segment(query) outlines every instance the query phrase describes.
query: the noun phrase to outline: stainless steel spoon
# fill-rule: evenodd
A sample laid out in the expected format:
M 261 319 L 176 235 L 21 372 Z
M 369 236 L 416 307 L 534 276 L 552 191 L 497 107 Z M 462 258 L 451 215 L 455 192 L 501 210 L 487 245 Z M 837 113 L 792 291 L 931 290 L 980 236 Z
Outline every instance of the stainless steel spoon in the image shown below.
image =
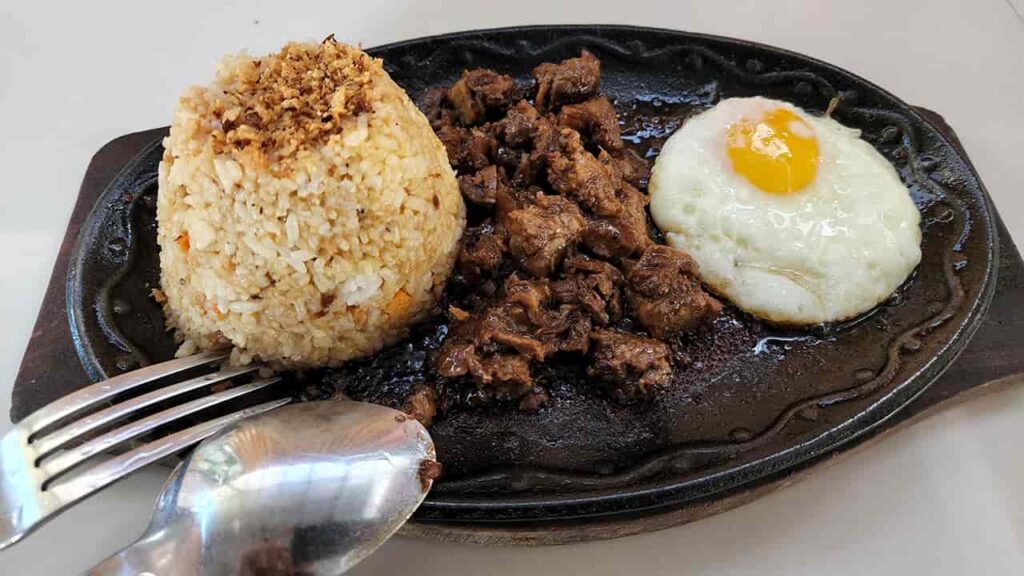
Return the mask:
M 148 529 L 138 541 L 92 568 L 91 575 L 171 576 L 218 575 L 331 575 L 343 573 L 377 548 L 403 524 L 424 499 L 437 469 L 433 442 L 420 423 L 390 408 L 353 401 L 325 401 L 294 404 L 242 421 L 203 442 L 175 471 L 165 486 Z

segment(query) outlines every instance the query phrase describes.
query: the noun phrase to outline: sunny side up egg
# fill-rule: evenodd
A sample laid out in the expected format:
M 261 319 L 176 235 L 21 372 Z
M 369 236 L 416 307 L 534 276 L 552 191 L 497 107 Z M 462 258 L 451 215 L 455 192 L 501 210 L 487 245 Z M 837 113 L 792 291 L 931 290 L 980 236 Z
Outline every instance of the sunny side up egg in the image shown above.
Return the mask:
M 671 245 L 689 253 L 699 263 L 701 279 L 714 291 L 755 316 L 777 323 L 802 325 L 846 320 L 867 311 L 889 297 L 909 276 L 921 259 L 920 214 L 892 165 L 854 131 L 829 118 L 812 116 L 789 103 L 757 97 L 728 99 L 689 119 L 666 143 L 655 164 L 649 186 L 651 215 Z

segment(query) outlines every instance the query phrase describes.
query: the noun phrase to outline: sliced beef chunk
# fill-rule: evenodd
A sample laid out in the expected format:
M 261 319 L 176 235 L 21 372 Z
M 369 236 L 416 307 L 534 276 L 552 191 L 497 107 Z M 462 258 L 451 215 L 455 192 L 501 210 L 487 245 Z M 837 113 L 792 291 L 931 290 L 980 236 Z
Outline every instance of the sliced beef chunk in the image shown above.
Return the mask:
M 478 284 L 496 276 L 502 264 L 506 247 L 505 239 L 490 222 L 484 222 L 478 226 L 467 228 L 464 233 L 457 259 L 458 268 L 468 282 L 472 284 Z
M 437 412 L 437 395 L 434 386 L 419 384 L 414 387 L 411 395 L 407 398 L 402 410 L 425 426 L 429 426 Z
M 588 350 L 592 325 L 589 318 L 576 308 L 569 306 L 564 306 L 551 310 L 546 310 L 541 319 L 536 325 L 536 334 L 543 344 L 545 359 L 557 353 L 585 354 Z
M 532 140 L 532 151 L 534 155 L 540 157 L 556 150 L 559 142 L 561 130 L 557 127 L 557 119 L 551 114 L 540 117 L 536 122 Z
M 587 369 L 588 374 L 611 389 L 613 397 L 621 401 L 632 401 L 649 394 L 653 388 L 664 386 L 671 382 L 672 372 L 670 349 L 665 343 L 655 339 L 613 330 L 596 330 L 591 337 L 593 346 L 590 364 Z
M 460 191 L 465 199 L 477 205 L 486 206 L 495 205 L 498 187 L 505 185 L 504 178 L 504 172 L 494 165 L 489 165 L 474 173 L 459 175 L 458 179 Z
M 449 377 L 470 374 L 478 384 L 486 385 L 490 383 L 488 375 L 474 371 L 473 364 L 467 364 L 460 359 L 471 356 L 476 357 L 490 356 L 497 353 L 522 356 L 526 360 L 543 360 L 545 353 L 544 343 L 534 334 L 535 325 L 544 319 L 543 305 L 550 299 L 550 293 L 546 281 L 525 281 L 513 275 L 506 280 L 501 296 L 497 301 L 473 313 L 460 312 L 454 316 L 450 334 L 440 349 L 436 363 L 439 373 Z M 455 368 L 463 365 L 465 370 Z
M 510 170 L 513 174 L 522 161 L 525 152 L 499 144 L 495 152 L 494 161 L 496 165 L 503 168 L 507 174 Z
M 452 108 L 448 105 L 447 96 L 447 89 L 443 87 L 437 87 L 429 90 L 425 93 L 420 103 L 420 107 L 429 121 L 432 128 L 435 132 L 446 126 L 451 126 L 455 124 L 456 120 L 456 116 Z
M 590 321 L 581 313 L 571 306 L 553 306 L 551 287 L 547 280 L 522 280 L 513 274 L 505 283 L 505 300 L 489 312 L 501 318 L 511 319 L 516 328 L 510 328 L 496 319 L 491 322 L 492 326 L 501 326 L 507 332 L 519 331 L 530 336 L 540 343 L 539 349 L 534 342 L 525 343 L 497 329 L 489 333 L 488 338 L 514 347 L 538 361 L 542 361 L 554 354 L 562 352 L 585 354 L 590 344 Z
M 529 359 L 538 361 L 543 360 L 546 355 L 544 344 L 530 329 L 533 324 L 524 318 L 512 318 L 505 314 L 505 307 L 486 308 L 477 318 L 478 331 L 475 337 L 483 342 L 488 342 L 504 346 Z
M 621 178 L 613 165 L 602 162 L 583 148 L 578 133 L 570 129 L 563 129 L 559 137 L 558 151 L 549 154 L 548 181 L 556 191 L 578 202 L 587 212 L 588 225 L 581 243 L 595 254 L 604 258 L 623 258 L 638 255 L 651 242 L 647 231 L 645 206 L 648 200 L 646 196 Z
M 612 174 L 605 165 L 583 148 L 579 134 L 570 129 L 562 129 L 559 136 L 558 151 L 548 153 L 548 181 L 553 189 L 559 193 L 574 200 L 590 213 L 601 216 L 609 216 L 617 214 L 621 209 L 621 202 L 616 196 L 616 183 Z
M 519 163 L 515 169 L 511 174 L 510 181 L 513 186 L 526 187 L 537 183 L 540 176 L 543 172 L 543 157 L 538 157 L 528 153 L 524 153 L 520 156 Z
M 450 377 L 468 376 L 479 385 L 494 389 L 507 396 L 516 397 L 528 391 L 531 384 L 529 365 L 561 352 L 585 354 L 589 347 L 591 323 L 580 310 L 570 306 L 554 307 L 548 280 L 521 280 L 514 273 L 506 281 L 500 296 L 492 303 L 473 313 L 458 310 L 454 315 L 451 331 L 435 358 L 435 369 L 441 376 Z
M 596 216 L 588 217 L 587 229 L 584 233 L 582 244 L 597 255 L 606 258 L 629 258 L 642 253 L 644 249 L 652 244 L 647 228 L 645 207 L 649 200 L 645 195 L 626 183 L 622 183 L 617 190 L 616 197 L 620 202 L 618 212 L 609 216 Z
M 487 167 L 491 163 L 490 159 L 496 150 L 497 144 L 494 137 L 477 128 L 470 129 L 451 126 L 444 126 L 436 133 L 446 149 L 449 160 L 453 167 L 460 172 L 475 172 Z
M 481 358 L 475 372 L 484 384 L 490 384 L 500 397 L 516 398 L 521 396 L 532 388 L 533 384 L 529 359 L 522 355 L 502 353 L 499 353 Z
M 603 164 L 619 179 L 639 189 L 645 189 L 650 177 L 650 169 L 649 164 L 632 150 L 623 150 L 615 157 L 602 149 L 597 159 Z
M 598 96 L 578 104 L 566 105 L 562 107 L 558 115 L 558 125 L 578 131 L 585 140 L 611 153 L 617 154 L 624 150 L 617 115 L 610 101 L 605 96 Z
M 499 188 L 496 199 L 496 215 L 499 223 L 503 222 L 511 212 L 525 208 L 534 205 L 539 197 L 544 196 L 543 191 L 540 187 L 531 186 L 523 188 L 517 187 Z
M 537 91 L 535 97 L 535 105 L 542 111 L 553 110 L 564 104 L 583 101 L 597 94 L 600 82 L 600 61 L 589 52 L 584 50 L 580 57 L 566 60 L 559 64 L 546 63 L 538 66 L 532 72 L 537 84 Z
M 550 283 L 554 300 L 562 304 L 575 306 L 589 315 L 595 325 L 605 326 L 620 319 L 622 314 L 621 289 L 624 283 L 624 278 L 619 270 L 607 262 L 579 255 L 566 260 L 563 266 L 564 278 Z
M 489 388 L 499 397 L 517 398 L 531 390 L 533 385 L 528 358 L 513 352 L 492 351 L 483 351 L 470 342 L 460 341 L 446 341 L 440 350 L 434 368 L 440 376 L 451 378 L 468 376 L 479 385 Z
M 532 145 L 534 136 L 537 132 L 539 124 L 542 118 L 536 109 L 523 99 L 510 108 L 505 118 L 498 123 L 499 131 L 504 142 L 511 147 L 520 148 Z
M 586 225 L 586 221 L 575 203 L 560 196 L 540 195 L 532 205 L 511 211 L 500 221 L 508 239 L 509 252 L 520 267 L 537 278 L 547 277 L 556 270 L 569 250 L 573 248 L 581 237 Z
M 705 292 L 696 276 L 698 265 L 688 256 L 667 246 L 650 245 L 636 262 L 629 265 L 626 277 L 626 294 L 629 305 L 635 316 L 654 337 L 663 338 L 709 323 L 717 317 L 721 310 L 721 304 Z
M 506 283 L 506 287 L 499 301 L 472 313 L 456 309 L 449 334 L 439 350 L 434 362 L 435 370 L 441 376 L 450 378 L 467 376 L 479 386 L 490 389 L 501 397 L 518 397 L 531 389 L 530 361 L 544 358 L 544 344 L 530 334 L 532 325 L 531 316 L 539 315 L 541 302 L 548 298 L 545 283 L 531 283 L 519 280 L 513 276 Z
M 447 91 L 447 96 L 463 124 L 468 125 L 478 124 L 486 119 L 489 113 L 502 113 L 511 104 L 515 91 L 515 84 L 511 77 L 499 74 L 491 70 L 485 69 L 477 69 L 463 72 L 462 77 Z
M 532 129 L 530 133 L 529 152 L 524 151 L 528 144 L 523 143 L 524 153 L 518 157 L 518 166 L 510 172 L 510 179 L 513 185 L 523 187 L 536 184 L 542 184 L 547 168 L 547 157 L 549 153 L 555 151 L 559 133 L 554 117 L 550 116 L 539 116 L 532 121 Z M 516 136 L 512 136 L 515 142 Z
M 543 309 L 550 299 L 550 288 L 547 280 L 534 280 L 522 279 L 517 274 L 513 274 L 506 279 L 504 286 L 504 301 L 499 304 L 506 309 L 507 314 L 515 318 L 520 324 L 525 325 L 532 323 L 540 323 Z

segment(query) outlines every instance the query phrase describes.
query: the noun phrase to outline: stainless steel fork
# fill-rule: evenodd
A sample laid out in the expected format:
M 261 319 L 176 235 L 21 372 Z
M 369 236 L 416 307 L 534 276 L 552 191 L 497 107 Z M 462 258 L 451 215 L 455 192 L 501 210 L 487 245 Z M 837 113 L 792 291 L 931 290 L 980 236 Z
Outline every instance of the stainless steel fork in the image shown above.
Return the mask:
M 150 366 L 92 385 L 62 398 L 36 411 L 8 431 L 0 441 L 0 549 L 10 546 L 69 506 L 141 468 L 198 442 L 229 424 L 248 416 L 268 411 L 289 402 L 290 398 L 282 398 L 216 417 L 141 445 L 99 464 L 83 465 L 89 458 L 186 416 L 270 386 L 280 379 L 257 377 L 258 366 L 219 366 L 228 353 L 203 353 Z M 249 382 L 220 390 L 141 418 L 131 418 L 143 409 L 179 396 L 251 375 L 257 376 Z M 108 402 L 118 395 L 159 380 L 174 381 L 176 376 L 178 381 L 112 405 Z M 184 373 L 201 374 L 181 381 Z M 112 430 L 102 431 L 116 424 Z

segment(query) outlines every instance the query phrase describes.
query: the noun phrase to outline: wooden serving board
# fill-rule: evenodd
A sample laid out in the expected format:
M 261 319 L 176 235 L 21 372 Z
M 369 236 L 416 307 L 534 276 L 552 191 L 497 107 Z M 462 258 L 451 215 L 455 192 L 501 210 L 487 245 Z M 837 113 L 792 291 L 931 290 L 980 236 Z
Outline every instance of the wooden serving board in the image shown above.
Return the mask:
M 928 415 L 944 407 L 1024 380 L 1024 301 L 1024 263 L 1001 219 L 995 214 L 1000 246 L 997 286 L 992 303 L 983 324 L 957 361 L 916 400 L 868 433 L 824 455 L 748 484 L 672 510 L 584 521 L 535 524 L 461 524 L 412 521 L 402 529 L 406 535 L 451 541 L 509 545 L 555 544 L 616 537 L 660 529 L 706 517 L 736 507 L 800 479 L 810 471 Z M 43 302 L 13 388 L 11 419 L 16 422 L 53 399 L 55 389 L 63 395 L 80 387 L 89 380 L 79 361 L 71 335 L 65 303 L 65 289 L 69 260 L 80 228 L 99 195 L 134 155 L 165 132 L 164 128 L 124 135 L 106 144 L 94 155 L 85 175 Z M 918 110 L 959 146 L 955 134 L 938 114 L 924 109 Z M 46 389 L 37 383 L 48 382 Z

